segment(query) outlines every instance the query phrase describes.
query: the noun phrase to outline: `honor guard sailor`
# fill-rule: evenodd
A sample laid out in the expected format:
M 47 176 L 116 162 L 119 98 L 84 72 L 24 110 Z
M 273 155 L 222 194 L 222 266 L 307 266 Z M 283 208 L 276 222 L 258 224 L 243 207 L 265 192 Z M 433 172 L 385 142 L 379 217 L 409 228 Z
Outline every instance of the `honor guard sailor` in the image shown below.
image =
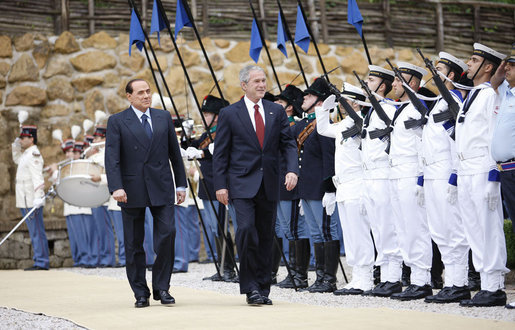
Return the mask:
M 481 306 L 502 306 L 506 304 L 506 294 L 504 290 L 504 274 L 509 271 L 506 267 L 507 255 L 503 227 L 503 219 L 499 177 L 496 163 L 492 156 L 492 136 L 499 110 L 500 100 L 489 82 L 505 55 L 481 44 L 475 42 L 473 54 L 467 63 L 468 67 L 467 76 L 474 82 L 474 88 L 470 91 L 459 112 L 456 127 L 456 149 L 458 157 L 458 204 L 463 221 L 465 234 L 471 249 L 475 268 L 480 273 L 481 281 L 481 289 L 472 299 L 460 301 L 460 305 L 468 307 Z

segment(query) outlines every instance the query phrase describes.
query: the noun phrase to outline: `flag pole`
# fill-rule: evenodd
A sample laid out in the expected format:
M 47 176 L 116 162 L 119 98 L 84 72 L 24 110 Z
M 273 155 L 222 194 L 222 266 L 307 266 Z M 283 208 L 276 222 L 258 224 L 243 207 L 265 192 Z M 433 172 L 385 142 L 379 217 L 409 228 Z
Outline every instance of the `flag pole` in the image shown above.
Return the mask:
M 312 32 L 311 28 L 309 24 L 307 24 L 307 18 L 304 11 L 302 4 L 300 0 L 297 0 L 300 9 L 303 16 L 304 20 L 306 23 L 306 27 L 307 29 L 316 51 L 319 61 L 320 64 L 328 82 L 330 82 L 329 77 L 327 74 L 327 72 L 317 45 L 317 43 Z
M 284 26 L 287 36 L 288 37 L 291 44 L 297 61 L 307 89 L 308 87 L 309 89 L 309 84 L 304 71 L 296 48 L 290 31 L 281 5 L 279 0 L 277 0 L 278 8 L 279 6 L 279 11 L 281 18 L 282 23 Z
M 254 19 L 255 19 L 258 30 L 262 44 L 265 49 L 268 58 L 277 84 L 279 89 L 280 93 L 282 93 L 282 88 L 277 75 L 268 47 L 262 33 L 261 26 L 258 19 L 253 6 L 252 1 L 253 0 L 249 0 L 249 2 Z
M 191 11 L 187 2 L 187 0 L 183 0 L 182 3 L 190 20 L 193 29 L 200 46 L 207 63 L 208 66 L 212 77 L 214 81 L 218 91 L 221 99 L 225 100 L 221 89 L 218 83 L 218 80 L 210 62 L 209 58 L 205 49 L 202 41 L 196 26 L 195 21 L 192 15 Z M 160 0 L 158 1 L 161 2 Z
M 367 45 L 365 38 L 365 35 L 363 30 L 362 29 L 362 33 L 361 37 L 364 47 L 369 64 L 372 65 L 372 63 L 371 59 Z

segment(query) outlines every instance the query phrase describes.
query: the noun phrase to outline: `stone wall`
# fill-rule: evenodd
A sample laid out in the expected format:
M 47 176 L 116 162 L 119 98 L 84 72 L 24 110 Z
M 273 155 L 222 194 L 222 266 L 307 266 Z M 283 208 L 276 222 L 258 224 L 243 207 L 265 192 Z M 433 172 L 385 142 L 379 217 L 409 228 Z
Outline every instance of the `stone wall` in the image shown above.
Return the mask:
M 58 36 L 47 36 L 29 33 L 13 38 L 0 34 L 0 134 L 3 142 L 0 146 L 0 172 L 3 177 L 0 181 L 0 222 L 6 224 L 4 230 L 0 230 L 0 238 L 20 219 L 20 212 L 15 208 L 14 181 L 16 169 L 11 157 L 11 143 L 20 132 L 16 114 L 21 110 L 27 110 L 30 115 L 25 124 L 38 124 L 38 145 L 47 164 L 61 160 L 62 156 L 58 142 L 51 138 L 51 131 L 58 128 L 63 129 L 63 137 L 68 139 L 71 125 L 81 125 L 85 118 L 93 119 L 94 110 L 103 110 L 110 114 L 117 113 L 128 106 L 124 91 L 127 80 L 134 78 L 143 78 L 150 82 L 154 91 L 156 91 L 149 65 L 143 53 L 132 47 L 132 57 L 128 53 L 129 36 L 125 34 L 111 36 L 104 32 L 97 33 L 86 39 L 77 38 L 68 31 Z M 238 72 L 244 65 L 253 63 L 248 54 L 249 42 L 204 38 L 203 42 L 226 99 L 231 102 L 237 101 L 242 95 L 238 80 Z M 190 116 L 200 123 L 198 112 L 170 38 L 162 34 L 160 46 L 156 38 L 152 41 L 161 67 L 179 112 Z M 357 85 L 352 70 L 363 76 L 367 73 L 367 62 L 362 48 L 320 44 L 319 48 L 327 70 L 340 66 L 331 76 L 331 81 L 340 88 L 344 80 Z M 178 39 L 180 50 L 200 104 L 206 94 L 213 88 L 214 84 L 197 41 L 186 41 Z M 288 44 L 288 59 L 272 43 L 270 51 L 281 84 L 292 83 L 305 88 L 293 51 Z M 385 58 L 408 61 L 422 66 L 420 59 L 411 49 L 385 49 L 371 48 L 370 53 L 374 64 L 385 66 Z M 309 82 L 323 73 L 312 45 L 307 55 L 299 49 L 299 55 Z M 64 224 L 62 216 L 62 202 L 57 198 L 51 203 L 47 203 L 44 212 L 45 218 L 58 218 Z M 264 49 L 258 64 L 267 72 L 270 91 L 277 95 L 278 90 Z

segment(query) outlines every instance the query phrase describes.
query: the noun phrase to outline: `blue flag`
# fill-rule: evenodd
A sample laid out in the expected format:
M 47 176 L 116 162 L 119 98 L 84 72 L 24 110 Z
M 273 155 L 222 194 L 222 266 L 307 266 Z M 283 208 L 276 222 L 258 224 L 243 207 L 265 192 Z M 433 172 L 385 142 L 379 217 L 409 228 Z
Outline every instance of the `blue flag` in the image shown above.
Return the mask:
M 307 53 L 309 48 L 310 42 L 310 37 L 305 20 L 304 19 L 300 6 L 298 4 L 297 9 L 296 29 L 295 34 L 295 42 L 300 48 L 304 50 L 305 53 Z
M 362 31 L 363 19 L 357 4 L 356 0 L 348 0 L 348 23 L 354 26 L 361 37 L 363 37 L 362 35 Z
M 185 26 L 191 27 L 193 26 L 185 9 L 181 1 L 182 0 L 177 0 L 176 12 L 175 29 L 175 38 L 177 38 L 177 36 L 181 29 Z
M 152 14 L 151 25 L 150 30 L 150 34 L 152 34 L 155 32 L 157 32 L 158 43 L 160 44 L 160 31 L 166 28 L 166 25 L 157 5 L 157 0 L 154 0 Z
M 278 19 L 277 38 L 277 48 L 287 57 L 288 57 L 286 47 L 286 43 L 289 39 L 285 32 L 281 16 L 281 14 L 279 11 L 278 15 Z
M 129 37 L 130 38 L 129 51 L 129 57 L 131 54 L 131 49 L 133 44 L 136 43 L 137 48 L 141 51 L 143 48 L 145 41 L 145 36 L 138 18 L 134 10 L 135 9 L 132 10 L 131 19 Z
M 250 57 L 257 63 L 263 46 L 259 30 L 255 19 L 253 19 L 252 27 L 251 32 L 250 48 L 249 53 Z

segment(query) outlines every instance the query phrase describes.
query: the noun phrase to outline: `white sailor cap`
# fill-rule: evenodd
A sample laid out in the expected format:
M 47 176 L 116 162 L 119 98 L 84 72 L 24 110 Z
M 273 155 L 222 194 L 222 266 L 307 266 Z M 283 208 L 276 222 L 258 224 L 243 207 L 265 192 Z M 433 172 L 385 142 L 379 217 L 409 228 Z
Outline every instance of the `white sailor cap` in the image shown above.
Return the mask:
M 428 73 L 426 70 L 420 67 L 407 62 L 397 62 L 398 70 L 402 73 L 414 76 L 419 79 L 423 79 L 421 78 Z
M 344 81 L 342 94 L 352 99 L 363 101 L 365 101 L 366 97 L 362 90 L 359 88 Z
M 388 70 L 379 66 L 373 65 L 369 65 L 368 67 L 370 71 L 368 76 L 375 76 L 386 80 L 393 81 L 395 76 L 393 71 Z
M 446 52 L 440 52 L 439 54 L 439 58 L 440 58 L 439 62 L 444 64 L 448 66 L 452 69 L 455 70 L 460 76 L 463 72 L 467 71 L 468 67 L 463 61 L 450 54 Z
M 500 64 L 502 60 L 506 57 L 506 55 L 496 51 L 482 44 L 478 43 L 474 43 L 473 48 L 474 48 L 473 55 L 476 55 L 484 58 L 498 65 Z

